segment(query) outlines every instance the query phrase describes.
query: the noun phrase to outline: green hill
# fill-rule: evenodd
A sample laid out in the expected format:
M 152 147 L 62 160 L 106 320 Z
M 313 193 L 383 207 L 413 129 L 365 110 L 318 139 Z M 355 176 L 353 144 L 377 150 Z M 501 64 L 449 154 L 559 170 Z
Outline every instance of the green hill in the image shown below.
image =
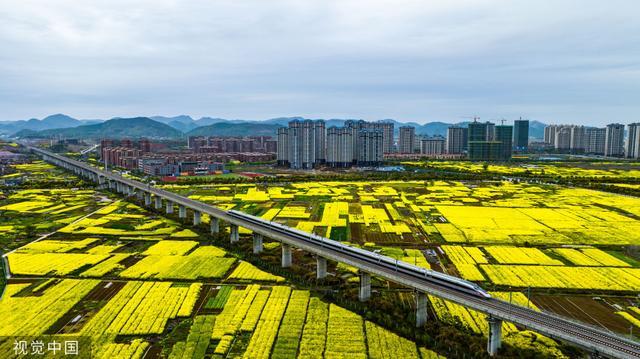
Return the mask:
M 138 117 L 134 118 L 116 118 L 97 124 L 80 126 L 72 128 L 53 129 L 40 131 L 21 131 L 14 135 L 18 137 L 35 138 L 61 137 L 70 138 L 138 138 L 142 137 L 151 138 L 176 138 L 184 136 L 181 132 L 165 124 L 158 122 L 146 117 Z
M 187 133 L 187 136 L 275 136 L 278 128 L 283 126 L 276 124 L 268 124 L 257 122 L 251 123 L 216 123 L 211 125 L 198 127 Z

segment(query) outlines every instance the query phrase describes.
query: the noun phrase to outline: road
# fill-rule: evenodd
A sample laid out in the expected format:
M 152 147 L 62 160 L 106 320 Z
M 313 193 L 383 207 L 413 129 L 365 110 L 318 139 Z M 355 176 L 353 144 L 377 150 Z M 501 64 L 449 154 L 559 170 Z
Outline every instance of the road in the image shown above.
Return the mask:
M 226 211 L 128 178 L 124 178 L 118 174 L 103 171 L 82 162 L 77 161 L 37 148 L 30 148 L 35 152 L 63 162 L 68 165 L 81 169 L 94 176 L 100 176 L 110 180 L 125 184 L 133 188 L 162 198 L 171 202 L 253 231 L 267 237 L 320 256 L 329 260 L 345 263 L 368 273 L 422 292 L 442 298 L 494 317 L 540 333 L 547 336 L 568 342 L 591 352 L 615 358 L 640 358 L 640 343 L 611 332 L 550 313 L 539 312 L 494 298 L 484 298 L 436 284 L 424 277 L 422 269 L 416 267 L 415 273 L 398 271 L 398 267 L 378 261 L 379 255 L 372 253 L 369 259 L 343 251 L 337 251 L 322 245 L 322 242 L 311 238 L 305 240 L 291 234 L 284 230 L 265 225 L 260 225 L 230 216 Z

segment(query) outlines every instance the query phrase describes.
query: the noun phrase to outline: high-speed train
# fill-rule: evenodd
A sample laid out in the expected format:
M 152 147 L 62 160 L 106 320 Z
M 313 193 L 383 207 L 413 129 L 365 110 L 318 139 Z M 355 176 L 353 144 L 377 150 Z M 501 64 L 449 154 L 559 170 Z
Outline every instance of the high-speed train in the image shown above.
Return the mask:
M 428 269 L 418 267 L 402 261 L 354 247 L 310 233 L 304 232 L 297 229 L 285 226 L 279 223 L 266 220 L 262 218 L 250 215 L 234 210 L 226 211 L 230 216 L 247 221 L 260 226 L 267 226 L 271 229 L 307 242 L 315 242 L 314 244 L 333 249 L 350 255 L 364 261 L 380 265 L 381 264 L 396 271 L 421 280 L 425 280 L 445 287 L 477 296 L 483 298 L 491 298 L 491 295 L 476 284 L 453 276 L 448 275 Z

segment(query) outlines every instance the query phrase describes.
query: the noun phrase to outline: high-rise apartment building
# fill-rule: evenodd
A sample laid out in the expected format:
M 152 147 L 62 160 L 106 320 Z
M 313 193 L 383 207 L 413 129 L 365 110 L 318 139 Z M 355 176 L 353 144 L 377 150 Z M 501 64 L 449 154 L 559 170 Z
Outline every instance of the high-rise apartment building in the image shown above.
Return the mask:
M 353 157 L 351 161 L 355 164 L 357 162 L 358 146 L 358 131 L 362 128 L 364 121 L 347 120 L 344 124 L 344 128 L 348 129 L 352 134 L 352 150 L 351 152 Z
M 579 125 L 550 125 L 545 127 L 545 136 L 544 141 L 553 147 L 557 152 L 572 153 L 580 153 L 589 152 L 588 150 L 589 144 L 591 140 L 596 141 L 598 136 L 597 132 L 591 133 L 589 128 Z M 588 136 L 596 136 L 592 138 Z
M 553 143 L 555 149 L 559 151 L 566 152 L 570 151 L 571 145 L 571 126 L 567 126 L 561 125 L 563 126 L 557 126 L 555 132 L 555 137 Z
M 475 141 L 492 141 L 495 137 L 495 124 L 488 122 L 479 122 L 475 121 L 468 125 L 468 142 Z
M 327 128 L 327 135 L 326 164 L 331 167 L 350 167 L 353 163 L 353 145 L 354 139 L 350 128 L 340 128 L 334 126 Z
M 278 164 L 296 169 L 310 169 L 325 162 L 326 137 L 324 121 L 320 120 L 315 121 L 309 120 L 294 120 L 288 123 L 288 128 L 282 128 L 278 130 L 278 147 L 277 158 Z
M 475 161 L 497 161 L 501 160 L 502 147 L 502 143 L 498 141 L 469 141 L 469 147 L 468 156 L 470 160 Z
M 486 140 L 489 141 L 494 141 L 496 138 L 496 126 L 495 124 L 490 122 L 486 122 Z
M 131 139 L 125 138 L 120 141 L 120 146 L 126 148 L 134 148 L 133 142 Z
M 107 148 L 115 146 L 114 145 L 114 141 L 111 139 L 102 139 L 100 142 L 100 157 L 102 160 L 103 156 L 103 150 Z
M 377 163 L 378 164 L 382 163 L 384 151 L 388 150 L 390 154 L 393 150 L 394 137 L 393 134 L 394 127 L 392 122 L 387 122 L 383 121 L 377 122 L 368 122 L 361 120 L 356 121 L 352 120 L 345 121 L 344 127 L 350 129 L 353 139 L 353 162 L 359 165 L 371 165 L 362 163 L 362 156 L 360 156 L 360 152 L 364 152 L 365 143 L 363 142 L 371 136 L 360 136 L 361 132 L 366 131 L 379 133 L 382 139 L 382 146 L 379 152 L 379 157 L 374 160 L 365 162 Z M 372 153 L 370 152 L 366 157 Z
M 510 159 L 512 155 L 513 139 L 513 126 L 505 125 L 499 125 L 495 127 L 495 141 L 501 143 L 500 148 L 500 159 L 505 160 Z
M 585 151 L 587 143 L 586 127 L 582 126 L 572 125 L 570 128 L 570 146 L 569 146 L 571 153 L 582 153 Z
M 290 121 L 288 127 L 278 128 L 277 155 L 277 165 L 297 169 L 309 169 L 325 164 L 331 167 L 347 167 L 355 164 L 363 166 L 376 166 L 382 164 L 384 147 L 389 145 L 385 133 L 393 135 L 393 123 L 387 122 L 370 123 L 363 121 L 346 120 L 344 128 L 339 128 L 334 126 L 326 131 L 324 121 L 300 120 Z
M 626 157 L 636 159 L 640 158 L 640 123 L 633 123 L 628 125 L 628 131 L 626 151 Z
M 325 122 L 321 120 L 316 120 L 318 121 L 313 121 L 314 127 L 314 132 L 315 140 L 314 138 L 315 154 L 315 164 L 324 164 L 326 157 L 326 133 Z
M 620 157 L 624 156 L 624 125 L 615 123 L 606 126 L 605 143 L 605 156 L 614 157 Z
M 549 125 L 544 127 L 544 142 L 552 146 L 555 146 L 555 133 L 558 126 L 556 125 Z
M 138 145 L 139 149 L 145 153 L 147 153 L 151 152 L 151 141 L 145 138 L 143 138 L 139 140 Z
M 383 137 L 383 131 L 380 129 L 363 129 L 358 132 L 358 143 L 357 164 L 360 166 L 377 166 L 381 164 L 383 160 L 383 146 L 384 142 Z
M 605 149 L 605 144 L 606 128 L 586 128 L 586 138 L 587 136 L 586 144 L 585 153 L 589 154 L 600 155 L 604 155 Z
M 289 128 L 285 127 L 282 127 L 277 129 L 277 166 L 289 166 L 289 157 L 288 159 L 289 152 Z
M 469 159 L 474 160 L 481 160 L 492 161 L 507 160 L 511 158 L 512 147 L 513 127 L 504 125 L 498 126 L 490 122 L 480 123 L 475 121 L 469 124 L 468 149 Z
M 524 120 L 520 119 L 514 121 L 513 142 L 513 150 L 520 152 L 528 152 L 529 130 L 529 120 Z
M 405 154 L 414 153 L 415 143 L 415 127 L 409 126 L 403 126 L 399 128 L 399 133 L 398 148 L 399 152 Z
M 440 136 L 433 136 L 435 137 L 421 139 L 420 144 L 420 153 L 427 155 L 439 155 L 444 153 L 445 149 L 445 138 Z
M 378 127 L 382 129 L 383 135 L 383 153 L 394 153 L 394 123 L 389 121 L 381 121 L 374 124 L 378 126 Z
M 468 129 L 456 126 L 452 126 L 447 129 L 447 134 L 446 147 L 447 153 L 452 154 L 462 154 L 467 148 L 468 138 Z
M 310 120 L 305 120 L 301 122 L 300 140 L 298 149 L 300 161 L 299 164 L 291 166 L 294 168 L 303 168 L 308 169 L 313 168 L 316 163 L 317 154 L 316 149 L 317 151 L 316 141 L 317 137 L 315 133 L 315 129 L 316 127 L 314 121 Z

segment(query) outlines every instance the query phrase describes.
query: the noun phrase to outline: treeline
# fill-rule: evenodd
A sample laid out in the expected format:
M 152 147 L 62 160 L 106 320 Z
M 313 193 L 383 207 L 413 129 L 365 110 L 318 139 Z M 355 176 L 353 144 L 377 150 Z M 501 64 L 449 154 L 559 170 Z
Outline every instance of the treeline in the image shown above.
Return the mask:
M 220 178 L 191 177 L 179 180 L 175 183 L 182 184 L 221 184 L 264 183 L 266 184 L 275 183 L 312 182 L 327 181 L 344 181 L 348 182 L 357 181 L 401 181 L 456 180 L 474 180 L 491 179 L 496 176 L 481 174 L 473 174 L 453 172 L 441 173 L 436 174 L 429 172 L 408 172 L 380 172 L 340 173 L 317 173 L 313 174 L 299 173 L 283 176 L 265 176 L 253 178 L 244 177 Z
M 70 176 L 68 180 L 49 180 L 45 179 L 37 180 L 31 179 L 19 183 L 14 185 L 1 187 L 5 190 L 41 189 L 71 188 L 94 188 L 96 184 L 92 182 Z

